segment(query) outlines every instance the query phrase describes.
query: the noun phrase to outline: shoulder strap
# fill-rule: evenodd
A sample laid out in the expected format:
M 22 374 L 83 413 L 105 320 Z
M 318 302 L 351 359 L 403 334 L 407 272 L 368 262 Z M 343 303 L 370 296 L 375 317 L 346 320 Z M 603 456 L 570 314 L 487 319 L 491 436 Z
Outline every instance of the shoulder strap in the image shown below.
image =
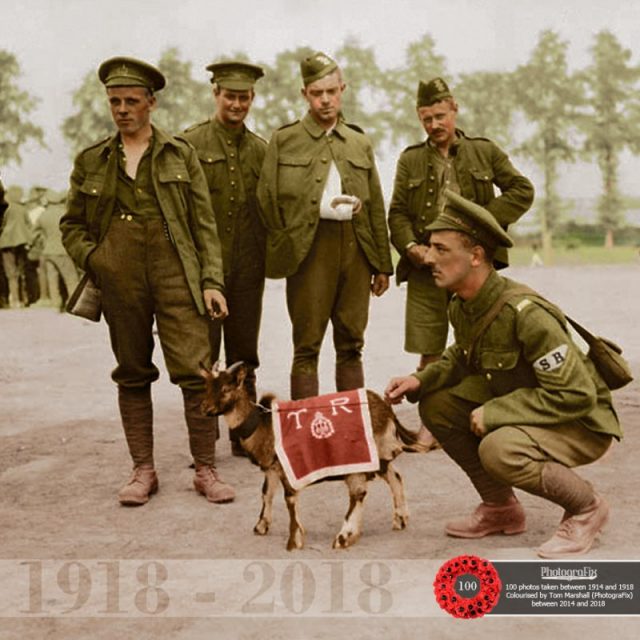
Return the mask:
M 524 294 L 535 295 L 541 298 L 537 292 L 525 285 L 519 285 L 504 292 L 500 296 L 488 311 L 481 319 L 475 328 L 471 335 L 470 344 L 467 355 L 467 365 L 471 363 L 474 349 L 479 339 L 500 312 L 506 303 L 514 296 Z

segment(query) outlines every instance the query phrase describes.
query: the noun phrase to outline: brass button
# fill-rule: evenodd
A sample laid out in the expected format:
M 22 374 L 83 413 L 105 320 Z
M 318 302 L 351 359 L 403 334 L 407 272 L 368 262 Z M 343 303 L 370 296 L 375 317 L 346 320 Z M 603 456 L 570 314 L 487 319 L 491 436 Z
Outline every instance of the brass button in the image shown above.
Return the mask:
M 176 176 L 178 180 L 182 179 L 182 175 L 181 174 L 177 174 Z
M 231 158 L 235 158 L 235 154 L 236 153 L 232 152 L 229 154 Z
M 133 217 L 133 216 L 129 214 L 129 215 L 126 216 L 127 221 L 132 221 Z
M 234 172 L 235 171 L 235 167 L 233 166 L 232 166 L 229 168 L 231 172 Z
M 464 349 L 463 348 L 463 353 L 464 355 L 468 355 L 468 350 Z
M 321 160 L 322 163 L 326 164 L 328 161 L 329 160 L 325 157 L 322 157 Z
M 124 220 L 126 217 L 124 213 L 122 215 L 121 213 L 120 219 Z
M 213 162 L 213 158 L 212 157 L 208 157 L 207 160 L 209 162 Z
M 435 176 L 431 175 L 430 178 L 431 181 L 434 181 L 435 180 Z
M 424 221 L 426 219 L 425 216 L 420 216 L 420 219 Z
M 432 194 L 434 190 L 431 188 L 430 187 L 428 191 L 431 195 Z
M 97 193 L 97 189 L 95 188 L 93 188 L 92 191 L 92 193 L 95 193 L 93 194 Z
M 430 201 L 429 200 L 426 204 L 427 207 L 431 207 L 432 206 L 432 202 Z
M 311 203 L 315 205 L 316 203 L 317 205 L 318 200 L 316 198 L 312 198 L 311 201 Z
M 497 368 L 502 368 L 503 366 L 502 362 L 499 362 L 497 366 L 499 367 Z
M 226 226 L 226 231 L 229 232 L 231 232 L 231 228 L 229 225 L 227 228 Z
M 232 180 L 230 183 L 231 186 L 234 187 L 236 186 L 236 182 Z
M 491 373 L 487 372 L 486 375 L 486 379 L 490 381 L 492 378 L 492 377 Z
M 233 215 L 232 211 L 229 211 L 227 215 L 230 217 Z
M 230 196 L 230 200 L 231 202 L 235 202 L 235 196 Z
M 318 176 L 315 179 L 316 182 L 320 183 L 322 180 L 322 178 Z
M 227 144 L 230 145 L 232 144 L 232 141 L 229 139 L 227 139 Z

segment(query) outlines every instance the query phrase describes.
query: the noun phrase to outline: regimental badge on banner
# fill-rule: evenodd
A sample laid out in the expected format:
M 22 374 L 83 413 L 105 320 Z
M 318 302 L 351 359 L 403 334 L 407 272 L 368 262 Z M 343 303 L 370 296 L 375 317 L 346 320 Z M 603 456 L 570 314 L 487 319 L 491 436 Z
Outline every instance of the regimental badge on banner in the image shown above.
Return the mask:
M 299 489 L 322 478 L 359 472 L 376 471 L 379 467 L 379 460 L 370 420 L 366 390 L 360 389 L 329 394 L 295 401 L 276 402 L 273 407 L 273 420 L 276 453 L 293 489 Z

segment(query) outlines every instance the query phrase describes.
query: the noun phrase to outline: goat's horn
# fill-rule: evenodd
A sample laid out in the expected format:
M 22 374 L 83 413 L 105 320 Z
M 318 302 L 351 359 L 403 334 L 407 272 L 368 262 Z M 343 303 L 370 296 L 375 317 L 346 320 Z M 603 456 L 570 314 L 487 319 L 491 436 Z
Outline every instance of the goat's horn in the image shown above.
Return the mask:
M 238 361 L 231 365 L 226 371 L 227 373 L 232 374 L 241 367 L 245 365 L 243 361 Z

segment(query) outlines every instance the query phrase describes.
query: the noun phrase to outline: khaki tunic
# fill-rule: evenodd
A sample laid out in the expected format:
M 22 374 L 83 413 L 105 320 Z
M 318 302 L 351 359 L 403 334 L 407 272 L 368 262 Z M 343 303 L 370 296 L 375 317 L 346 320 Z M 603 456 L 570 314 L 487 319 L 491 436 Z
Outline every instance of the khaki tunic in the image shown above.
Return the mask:
M 449 186 L 466 198 L 487 208 L 505 229 L 523 215 L 532 204 L 534 192 L 531 182 L 517 171 L 505 153 L 491 141 L 484 138 L 469 138 L 461 131 L 457 130 L 457 139 L 450 151 L 450 185 L 442 181 L 442 161 L 427 141 L 411 146 L 404 150 L 398 161 L 392 199 L 389 211 L 389 225 L 391 232 L 391 240 L 401 257 L 397 269 L 398 282 L 408 281 L 405 326 L 405 348 L 409 353 L 438 354 L 444 350 L 448 326 L 446 314 L 447 297 L 445 293 L 437 288 L 428 269 L 414 268 L 404 253 L 410 242 L 426 243 L 428 235 L 426 228 L 437 216 L 442 203 L 441 188 Z M 495 263 L 498 268 L 508 265 L 507 249 L 500 248 L 496 253 Z M 496 198 L 494 184 L 502 192 Z

